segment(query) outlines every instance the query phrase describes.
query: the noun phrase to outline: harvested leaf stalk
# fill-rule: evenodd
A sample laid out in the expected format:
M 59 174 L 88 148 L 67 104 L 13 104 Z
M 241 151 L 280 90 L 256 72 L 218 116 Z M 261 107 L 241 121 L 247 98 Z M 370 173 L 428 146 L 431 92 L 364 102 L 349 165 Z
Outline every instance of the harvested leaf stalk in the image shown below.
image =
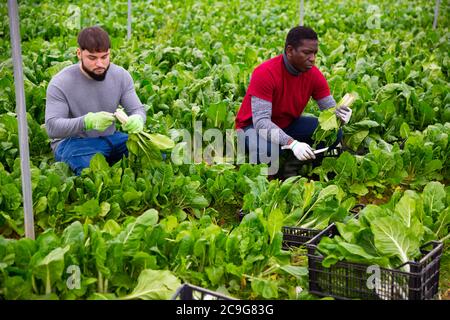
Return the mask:
M 124 124 L 128 121 L 128 117 L 126 113 L 121 109 L 117 109 L 115 113 L 114 114 L 121 124 Z
M 342 99 L 339 102 L 336 107 L 337 108 L 341 108 L 339 107 L 345 106 L 349 107 L 353 104 L 357 97 L 355 93 L 346 93 Z
M 335 111 L 337 109 L 344 106 L 349 107 L 353 104 L 357 97 L 357 93 L 348 93 L 344 95 L 344 96 L 335 107 L 322 111 L 319 117 L 319 124 L 313 134 L 313 138 L 314 142 L 313 147 L 316 148 L 323 141 L 325 146 L 329 146 L 336 141 L 338 131 L 342 123 L 338 119 L 336 116 Z
M 129 134 L 129 138 L 127 142 L 128 150 L 132 153 L 138 158 L 140 152 L 146 157 L 150 160 L 162 160 L 160 150 L 165 150 L 173 148 L 175 144 L 173 140 L 166 136 L 161 134 L 151 134 L 142 130 L 141 132 Z M 126 113 L 121 109 L 117 109 L 114 114 L 118 120 L 122 125 L 128 121 L 128 117 Z

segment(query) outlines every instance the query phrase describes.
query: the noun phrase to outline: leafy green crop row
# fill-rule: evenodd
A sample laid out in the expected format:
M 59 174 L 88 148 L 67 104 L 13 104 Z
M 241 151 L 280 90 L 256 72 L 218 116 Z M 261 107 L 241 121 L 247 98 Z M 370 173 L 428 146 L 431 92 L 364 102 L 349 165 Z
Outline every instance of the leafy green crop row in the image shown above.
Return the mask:
M 49 80 L 64 67 L 76 62 L 76 36 L 81 27 L 100 23 L 112 37 L 112 61 L 128 70 L 133 77 L 137 93 L 147 110 L 147 131 L 172 136 L 176 129 L 187 129 L 192 135 L 195 121 L 201 121 L 204 128 L 232 129 L 253 68 L 263 61 L 281 53 L 287 31 L 298 23 L 298 1 L 237 1 L 133 1 L 133 36 L 126 41 L 127 2 L 108 0 L 92 5 L 92 1 L 47 0 L 37 3 L 26 0 L 19 7 L 30 144 L 33 200 L 37 240 L 15 239 L 24 236 L 17 121 L 6 1 L 0 6 L 0 299 L 58 298 L 63 299 L 167 299 L 179 284 L 186 281 L 244 299 L 271 298 L 287 299 L 312 298 L 307 292 L 307 271 L 294 252 L 281 251 L 281 226 L 288 225 L 322 228 L 332 222 L 338 223 L 343 240 L 324 249 L 330 254 L 329 262 L 346 258 L 353 261 L 378 262 L 386 266 L 396 266 L 406 258 L 414 258 L 418 245 L 430 239 L 448 240 L 450 99 L 449 78 L 448 3 L 442 2 L 437 30 L 432 30 L 433 4 L 426 0 L 403 1 L 378 1 L 376 5 L 361 1 L 306 1 L 304 21 L 318 32 L 320 43 L 317 64 L 326 77 L 336 101 L 349 91 L 358 93 L 351 122 L 343 127 L 346 151 L 337 158 L 327 158 L 313 170 L 307 166 L 301 168 L 302 176 L 283 181 L 267 181 L 256 165 L 208 164 L 174 165 L 169 160 L 159 163 L 145 163 L 130 156 L 111 166 L 98 155 L 80 177 L 73 176 L 66 165 L 54 162 L 44 126 L 45 94 Z M 396 235 L 412 243 L 411 249 L 393 252 L 378 231 L 386 223 L 396 228 Z M 351 220 L 348 211 L 354 204 L 371 198 L 387 202 L 386 206 L 368 206 L 360 220 Z M 81 280 L 80 288 L 71 288 L 70 284 L 78 269 Z M 416 234 L 411 235 L 405 213 L 410 211 Z M 240 225 L 235 215 L 242 207 L 247 214 Z M 306 109 L 310 114 L 320 115 L 312 101 Z M 367 247 L 367 239 L 375 239 L 375 247 Z M 440 269 L 445 271 L 450 267 L 446 259 Z M 318 182 L 305 177 L 318 177 Z
M 136 218 L 129 216 L 121 226 L 113 220 L 108 220 L 102 228 L 88 223 L 73 222 L 60 235 L 49 228 L 34 241 L 29 239 L 8 240 L 0 236 L 0 271 L 1 295 L 8 299 L 54 298 L 73 299 L 86 298 L 90 299 L 145 298 L 139 294 L 140 277 L 155 270 L 171 270 L 179 279 L 206 287 L 215 288 L 220 287 L 229 294 L 238 295 L 243 298 L 297 298 L 296 286 L 305 284 L 306 267 L 290 265 L 290 252 L 281 251 L 282 231 L 282 219 L 274 213 L 265 219 L 260 211 L 247 215 L 239 226 L 231 231 L 227 231 L 214 224 L 209 216 L 205 214 L 201 219 L 179 222 L 172 216 L 159 220 L 157 211 L 151 208 Z M 71 266 L 80 272 L 80 285 L 78 289 L 67 286 Z M 154 279 L 148 279 L 144 283 L 151 284 Z M 163 283 L 158 283 L 160 290 L 164 289 Z M 166 286 L 175 280 L 169 280 Z
M 422 194 L 408 190 L 402 195 L 397 192 L 385 206 L 369 205 L 361 211 L 357 219 L 353 219 L 345 224 L 338 222 L 336 223 L 340 236 L 322 239 L 317 248 L 326 256 L 322 265 L 327 266 L 343 259 L 350 262 L 374 264 L 387 268 L 396 268 L 420 256 L 420 247 L 431 240 L 443 240 L 448 237 L 450 221 L 450 209 L 448 201 L 450 197 L 450 189 L 437 182 L 431 182 L 426 185 Z M 405 265 L 404 270 L 409 272 L 409 266 Z

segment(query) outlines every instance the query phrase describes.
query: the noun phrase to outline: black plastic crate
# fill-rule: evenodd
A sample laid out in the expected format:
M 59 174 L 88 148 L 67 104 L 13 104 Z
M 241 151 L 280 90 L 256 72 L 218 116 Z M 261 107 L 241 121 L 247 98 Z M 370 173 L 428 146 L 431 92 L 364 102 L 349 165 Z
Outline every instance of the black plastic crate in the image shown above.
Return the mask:
M 410 261 L 396 269 L 379 268 L 378 282 L 375 281 L 373 269 L 367 264 L 345 262 L 341 261 L 327 268 L 323 267 L 322 262 L 325 258 L 315 249 L 323 237 L 333 237 L 339 234 L 335 224 L 332 224 L 321 232 L 309 242 L 306 245 L 308 252 L 309 292 L 319 296 L 329 296 L 339 299 L 391 300 L 425 300 L 432 299 L 438 293 L 440 261 L 443 249 L 443 242 L 432 241 L 421 247 L 422 257 L 417 261 Z M 411 270 L 407 272 L 399 269 L 408 264 Z
M 283 249 L 288 249 L 291 247 L 298 247 L 304 245 L 309 241 L 319 234 L 322 230 L 316 229 L 312 229 L 297 227 L 291 227 L 285 226 L 282 228 L 283 236 Z M 355 215 L 366 206 L 363 204 L 357 204 L 349 211 Z
M 196 286 L 189 284 L 184 284 L 180 286 L 170 300 L 236 300 L 236 299 L 216 292 Z
M 298 247 L 303 245 L 309 241 L 321 232 L 321 230 L 295 227 L 282 226 L 283 238 L 283 249 L 287 249 L 291 247 Z

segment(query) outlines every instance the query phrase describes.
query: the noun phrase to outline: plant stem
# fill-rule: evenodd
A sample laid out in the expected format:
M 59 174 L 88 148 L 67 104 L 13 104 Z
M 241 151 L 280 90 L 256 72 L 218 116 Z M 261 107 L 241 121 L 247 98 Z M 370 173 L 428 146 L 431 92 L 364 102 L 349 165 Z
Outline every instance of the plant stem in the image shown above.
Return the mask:
M 51 289 L 50 274 L 49 268 L 47 265 L 47 269 L 46 286 L 46 295 L 49 295 L 51 293 Z
M 98 271 L 98 292 L 103 293 L 103 277 L 100 271 Z
M 38 290 L 36 284 L 35 278 L 33 274 L 31 277 L 33 291 L 37 294 L 38 294 Z
M 107 293 L 108 291 L 108 278 L 105 279 L 104 289 L 104 293 Z
M 450 238 L 450 233 L 444 237 L 438 241 L 444 242 L 443 243 Z

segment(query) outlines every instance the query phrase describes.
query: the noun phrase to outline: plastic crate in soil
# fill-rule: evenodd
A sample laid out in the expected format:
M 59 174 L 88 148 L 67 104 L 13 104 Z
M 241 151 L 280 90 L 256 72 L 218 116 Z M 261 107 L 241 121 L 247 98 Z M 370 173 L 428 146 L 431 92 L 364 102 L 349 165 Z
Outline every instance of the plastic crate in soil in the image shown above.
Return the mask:
M 318 244 L 323 237 L 333 237 L 339 234 L 335 224 L 332 224 L 306 244 L 308 252 L 309 292 L 319 296 L 329 296 L 339 299 L 389 300 L 425 300 L 432 299 L 438 293 L 440 261 L 443 249 L 443 243 L 435 241 L 430 242 L 421 247 L 422 257 L 416 261 L 411 261 L 406 263 L 410 268 L 409 272 L 398 269 L 379 268 L 379 273 L 375 274 L 373 267 L 366 264 L 341 261 L 327 268 L 323 267 L 322 262 L 324 257 L 316 251 Z
M 196 286 L 189 284 L 184 284 L 180 286 L 170 300 L 236 300 L 236 299 L 216 292 Z
M 291 247 L 298 247 L 304 245 L 313 238 L 323 230 L 316 229 L 312 229 L 297 227 L 293 227 L 285 226 L 282 228 L 283 236 L 283 249 L 288 249 Z M 357 204 L 349 211 L 355 215 L 366 206 L 363 204 Z

